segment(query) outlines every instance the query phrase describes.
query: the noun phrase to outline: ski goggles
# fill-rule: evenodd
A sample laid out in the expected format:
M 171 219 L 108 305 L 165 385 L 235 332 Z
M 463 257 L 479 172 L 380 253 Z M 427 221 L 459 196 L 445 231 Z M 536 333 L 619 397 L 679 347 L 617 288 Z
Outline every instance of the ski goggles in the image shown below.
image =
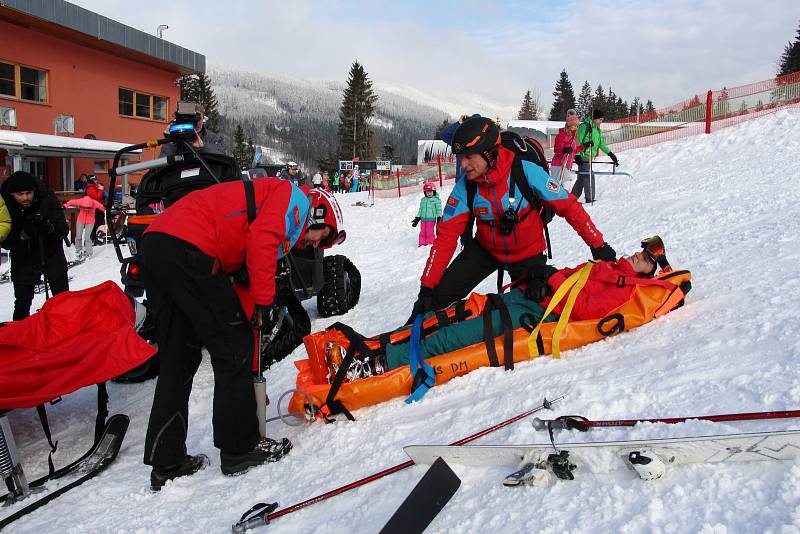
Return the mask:
M 661 268 L 662 272 L 667 272 L 671 270 L 669 263 L 666 258 L 663 240 L 657 235 L 642 240 L 641 244 L 643 251 L 657 266 Z

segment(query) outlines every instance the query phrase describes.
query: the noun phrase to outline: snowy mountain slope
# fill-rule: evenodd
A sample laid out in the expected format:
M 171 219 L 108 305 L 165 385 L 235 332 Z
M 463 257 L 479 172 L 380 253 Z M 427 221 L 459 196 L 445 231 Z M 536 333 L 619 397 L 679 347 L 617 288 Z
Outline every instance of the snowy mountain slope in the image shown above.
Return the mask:
M 307 80 L 247 71 L 216 64 L 209 67 L 209 73 L 219 104 L 219 110 L 224 119 L 221 123 L 222 132 L 231 138 L 236 125 L 241 125 L 246 135 L 252 136 L 256 144 L 262 144 L 286 153 L 288 158 L 297 160 L 310 170 L 317 161 L 339 150 L 337 133 L 342 94 L 345 85 L 343 81 Z M 376 146 L 380 148 L 384 144 L 392 144 L 396 157 L 405 164 L 415 160 L 417 140 L 431 136 L 446 117 L 446 113 L 425 102 L 423 94 L 414 99 L 390 90 L 383 90 L 375 83 L 375 91 L 379 98 L 370 125 L 377 137 Z
M 712 134 L 619 154 L 623 169 L 635 177 L 598 177 L 597 204 L 586 208 L 617 252 L 637 250 L 640 238 L 657 233 L 664 238 L 673 267 L 691 269 L 694 287 L 684 308 L 631 332 L 564 353 L 561 359 L 539 358 L 512 371 L 484 368 L 433 389 L 421 402 L 407 407 L 401 398 L 354 413 L 358 421 L 293 428 L 270 422 L 268 433 L 290 436 L 296 447 L 286 459 L 235 478 L 222 477 L 211 436 L 212 373 L 206 360 L 198 371 L 190 404 L 188 451 L 210 455 L 213 467 L 152 494 L 147 489 L 149 469 L 140 462 L 153 385 L 110 385 L 111 411 L 128 413 L 133 420 L 118 461 L 104 474 L 14 525 L 17 532 L 225 532 L 251 504 L 276 500 L 287 506 L 406 460 L 403 444 L 451 442 L 531 408 L 545 396 L 568 395 L 550 415 L 579 414 L 594 418 L 651 417 L 800 408 L 800 318 L 796 310 L 800 289 L 797 277 L 800 191 L 792 185 L 800 142 L 800 109 L 786 111 Z M 624 468 L 601 475 L 577 472 L 575 481 L 544 488 L 504 488 L 499 482 L 509 469 L 453 467 L 464 484 L 426 532 L 715 532 L 797 532 L 800 527 L 800 462 L 675 467 L 667 480 L 645 484 Z M 361 195 L 340 195 L 349 238 L 336 252 L 348 255 L 362 272 L 364 286 L 359 306 L 340 319 L 366 335 L 393 328 L 408 316 L 428 249 L 416 248 L 416 230 L 410 227 L 420 197 L 378 201 L 372 209 L 352 206 Z M 378 531 L 426 470 L 417 466 L 277 520 L 263 532 L 369 533 Z M 89 444 L 94 412 L 94 391 L 88 387 L 50 408 L 52 428 L 61 443 L 55 460 L 62 464 Z M 693 421 L 678 425 L 645 425 L 631 429 L 608 429 L 561 438 L 565 441 L 665 437 L 800 427 L 800 421 L 724 424 Z M 46 449 L 33 409 L 12 413 L 12 423 L 31 478 L 45 470 Z M 562 220 L 550 225 L 556 265 L 575 265 L 589 257 L 588 249 Z M 101 247 L 93 260 L 74 269 L 73 287 L 82 288 L 119 275 L 112 249 Z M 293 387 L 296 373 L 291 360 L 306 357 L 302 348 L 267 373 L 272 416 L 280 393 Z M 479 443 L 546 442 L 547 438 L 523 421 L 481 439 Z M 0 285 L 0 319 L 10 319 L 13 298 L 10 283 Z M 317 316 L 312 302 L 307 303 L 316 331 L 334 322 Z M 495 281 L 491 277 L 478 289 L 491 292 Z M 17 507 L 0 511 L 4 517 Z

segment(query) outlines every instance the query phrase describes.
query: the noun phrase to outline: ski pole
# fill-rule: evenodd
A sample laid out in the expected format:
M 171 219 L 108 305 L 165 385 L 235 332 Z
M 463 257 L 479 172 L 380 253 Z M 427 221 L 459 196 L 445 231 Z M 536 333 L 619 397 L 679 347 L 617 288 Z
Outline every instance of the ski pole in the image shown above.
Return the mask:
M 255 329 L 257 340 L 258 371 L 253 376 L 254 389 L 257 403 L 257 416 L 259 423 L 259 431 L 262 438 L 266 438 L 266 407 L 269 403 L 268 397 L 266 391 L 266 381 L 264 375 L 263 354 L 263 334 L 260 328 Z M 282 307 L 274 326 L 268 336 L 267 343 L 271 344 L 280 329 L 287 312 L 286 308 Z
M 675 424 L 693 420 L 701 420 L 719 422 L 795 418 L 800 417 L 800 410 L 753 412 L 714 415 L 694 416 L 667 418 L 654 418 L 611 420 L 590 420 L 582 416 L 564 416 L 551 420 L 533 419 L 532 424 L 536 430 L 561 429 L 573 429 L 585 432 L 592 428 L 603 427 L 629 427 L 641 423 L 656 423 Z
M 275 519 L 312 505 L 366 484 L 410 467 L 416 463 L 412 459 L 404 462 L 306 500 L 276 511 L 277 503 L 260 503 L 254 506 L 244 514 L 237 523 L 232 526 L 232 534 L 243 534 L 249 529 L 268 524 Z M 563 399 L 565 394 L 552 400 L 544 399 L 541 405 L 526 411 L 502 422 L 454 442 L 450 445 L 455 446 L 463 445 L 516 422 L 532 414 L 545 409 L 551 409 L 552 405 Z

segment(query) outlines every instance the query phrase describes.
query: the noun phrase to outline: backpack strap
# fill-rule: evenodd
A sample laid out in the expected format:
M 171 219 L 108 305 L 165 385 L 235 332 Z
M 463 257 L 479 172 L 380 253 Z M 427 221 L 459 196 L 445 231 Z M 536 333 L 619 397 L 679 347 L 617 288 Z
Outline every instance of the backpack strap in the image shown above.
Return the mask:
M 512 164 L 511 173 L 511 181 L 510 186 L 516 185 L 525 200 L 529 203 L 531 207 L 541 218 L 546 242 L 548 259 L 552 259 L 552 248 L 549 233 L 548 225 L 554 215 L 552 208 L 543 204 L 537 195 L 535 195 L 528 181 L 519 156 L 516 156 Z M 514 188 L 510 187 L 510 191 Z
M 256 211 L 255 198 L 254 185 L 253 181 L 249 180 L 245 180 L 241 183 L 243 183 L 245 191 L 246 205 L 247 210 L 248 224 L 252 224 L 256 217 Z
M 475 218 L 474 214 L 472 210 L 476 193 L 477 193 L 477 185 L 470 181 L 464 178 L 467 195 L 468 223 L 461 237 L 461 242 L 463 246 L 470 240 L 474 238 L 473 234 L 473 230 Z

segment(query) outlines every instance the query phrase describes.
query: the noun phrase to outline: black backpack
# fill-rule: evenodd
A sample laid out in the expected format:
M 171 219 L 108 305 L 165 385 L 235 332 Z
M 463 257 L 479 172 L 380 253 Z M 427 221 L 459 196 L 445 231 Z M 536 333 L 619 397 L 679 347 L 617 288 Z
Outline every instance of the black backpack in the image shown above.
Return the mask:
M 548 228 L 548 223 L 552 220 L 554 213 L 553 209 L 540 201 L 539 197 L 534 194 L 526 179 L 522 165 L 522 161 L 532 162 L 540 166 L 549 175 L 549 166 L 542 147 L 538 141 L 529 137 L 523 137 L 514 132 L 506 131 L 501 133 L 501 146 L 512 151 L 516 154 L 511 170 L 511 181 L 509 191 L 510 198 L 514 199 L 514 191 L 518 190 L 533 209 L 538 214 L 542 221 L 546 241 L 548 258 L 552 260 L 552 254 Z M 461 239 L 463 245 L 473 238 L 473 224 L 475 219 L 472 209 L 477 188 L 476 184 L 466 181 L 468 211 L 470 219 Z

